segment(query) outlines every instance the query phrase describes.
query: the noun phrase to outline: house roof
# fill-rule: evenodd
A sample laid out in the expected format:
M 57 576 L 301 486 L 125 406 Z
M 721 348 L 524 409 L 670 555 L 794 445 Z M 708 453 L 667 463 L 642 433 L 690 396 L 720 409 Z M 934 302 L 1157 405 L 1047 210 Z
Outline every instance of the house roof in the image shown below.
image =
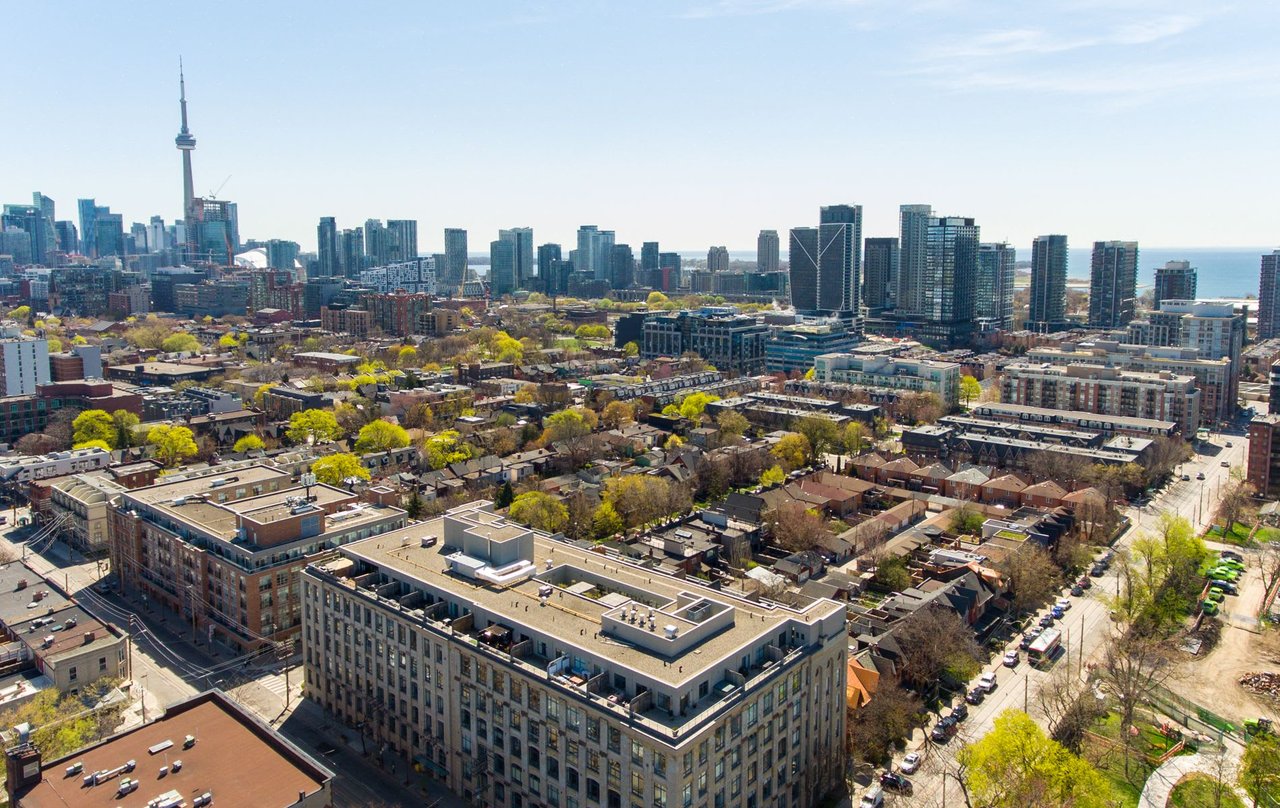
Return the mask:
M 1066 489 L 1057 483 L 1051 480 L 1046 480 L 1027 487 L 1023 490 L 1024 495 L 1033 495 L 1060 499 L 1066 495 Z
M 986 483 L 986 487 L 998 490 L 1017 492 L 1023 491 L 1027 486 L 1021 479 L 1011 474 L 1007 474 L 1000 477 L 994 478 Z

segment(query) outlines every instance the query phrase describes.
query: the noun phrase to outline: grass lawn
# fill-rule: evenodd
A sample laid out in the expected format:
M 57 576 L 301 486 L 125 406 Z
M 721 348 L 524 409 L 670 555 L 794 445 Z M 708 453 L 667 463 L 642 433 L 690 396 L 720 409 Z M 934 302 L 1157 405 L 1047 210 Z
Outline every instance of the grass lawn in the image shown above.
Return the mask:
M 1231 530 L 1224 534 L 1222 526 L 1216 524 L 1205 534 L 1205 538 L 1215 541 L 1240 546 L 1247 546 L 1251 544 L 1248 540 L 1250 530 L 1248 526 L 1237 522 L 1233 525 Z M 1264 538 L 1263 531 L 1272 529 L 1264 529 L 1259 531 L 1258 538 Z
M 1219 804 L 1215 799 L 1216 785 L 1214 780 L 1207 775 L 1194 773 L 1187 776 L 1174 787 L 1167 804 L 1168 808 L 1202 808 Z M 1221 796 L 1220 805 L 1224 808 L 1245 808 L 1244 804 L 1231 789 L 1227 787 Z
M 1144 752 L 1156 755 L 1162 754 L 1170 743 L 1158 730 L 1147 722 L 1139 721 L 1140 739 L 1130 751 L 1128 771 L 1126 776 L 1124 749 L 1114 747 L 1092 738 L 1085 738 L 1084 757 L 1095 765 L 1111 784 L 1116 804 L 1125 808 L 1137 806 L 1143 786 L 1153 769 L 1146 759 Z M 1121 742 L 1120 716 L 1113 712 L 1093 725 L 1090 730 L 1117 743 Z

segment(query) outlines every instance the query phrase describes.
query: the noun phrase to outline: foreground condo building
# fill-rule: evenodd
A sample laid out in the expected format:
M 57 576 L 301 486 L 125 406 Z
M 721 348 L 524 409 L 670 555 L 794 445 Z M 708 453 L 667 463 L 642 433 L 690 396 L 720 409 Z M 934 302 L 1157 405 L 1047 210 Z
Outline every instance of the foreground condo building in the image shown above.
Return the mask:
M 842 777 L 846 639 L 843 607 L 823 599 L 800 610 L 749 600 L 642 568 L 506 521 L 482 500 L 456 508 L 439 518 L 344 546 L 331 559 L 310 565 L 303 574 L 303 621 L 306 694 L 348 723 L 430 770 L 468 800 L 490 806 L 756 806 L 815 805 Z

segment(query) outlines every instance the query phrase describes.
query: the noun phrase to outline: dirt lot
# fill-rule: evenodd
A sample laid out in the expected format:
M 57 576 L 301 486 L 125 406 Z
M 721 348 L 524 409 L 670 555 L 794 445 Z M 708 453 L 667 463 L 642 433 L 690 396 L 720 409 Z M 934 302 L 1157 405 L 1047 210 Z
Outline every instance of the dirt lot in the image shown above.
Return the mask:
M 1246 718 L 1268 716 L 1280 723 L 1280 703 L 1256 695 L 1237 684 L 1244 673 L 1263 671 L 1280 672 L 1280 632 L 1273 629 L 1265 639 L 1261 636 L 1254 616 L 1262 600 L 1263 592 L 1261 577 L 1256 568 L 1250 565 L 1241 581 L 1241 595 L 1227 598 L 1222 616 L 1223 625 L 1219 644 L 1206 656 L 1194 657 L 1184 654 L 1167 684 L 1169 689 L 1237 724 Z

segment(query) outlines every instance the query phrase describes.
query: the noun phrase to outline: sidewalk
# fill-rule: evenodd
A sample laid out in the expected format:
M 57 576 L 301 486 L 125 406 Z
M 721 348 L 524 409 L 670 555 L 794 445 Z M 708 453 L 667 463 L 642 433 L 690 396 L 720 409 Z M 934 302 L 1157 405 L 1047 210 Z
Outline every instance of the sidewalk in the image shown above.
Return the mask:
M 1210 777 L 1215 777 L 1216 754 L 1198 752 L 1194 754 L 1175 756 L 1150 774 L 1139 799 L 1139 808 L 1166 808 L 1170 793 L 1179 781 L 1188 774 L 1194 772 L 1201 772 Z M 1247 805 L 1252 803 L 1245 794 L 1233 785 L 1232 789 Z M 1233 767 L 1239 762 L 1235 755 L 1231 755 Z M 1229 776 L 1234 779 L 1234 768 Z

